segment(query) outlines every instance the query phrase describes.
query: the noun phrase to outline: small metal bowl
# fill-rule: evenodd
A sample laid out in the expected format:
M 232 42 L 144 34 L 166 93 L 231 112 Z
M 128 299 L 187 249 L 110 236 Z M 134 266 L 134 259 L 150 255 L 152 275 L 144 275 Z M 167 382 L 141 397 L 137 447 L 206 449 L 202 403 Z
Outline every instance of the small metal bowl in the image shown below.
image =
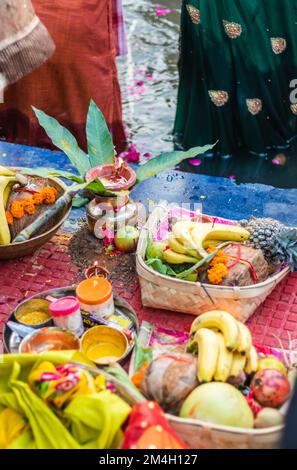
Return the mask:
M 20 344 L 19 349 L 19 353 L 29 353 L 38 354 L 49 351 L 58 350 L 79 350 L 80 346 L 79 339 L 73 334 L 70 331 L 61 329 L 56 327 L 50 327 L 46 328 L 42 328 L 31 334 L 25 337 Z
M 99 325 L 89 329 L 83 335 L 80 340 L 81 350 L 85 355 L 89 359 L 96 363 L 99 366 L 105 366 L 116 362 L 120 362 L 126 355 L 129 348 L 128 339 L 124 333 L 114 328 L 107 326 L 103 326 Z
M 21 324 L 28 327 L 35 329 L 39 329 L 41 328 L 53 326 L 53 319 L 48 308 L 50 303 L 49 301 L 42 299 L 31 299 L 26 302 L 22 303 L 16 310 L 14 316 L 16 321 Z M 41 323 L 36 324 L 32 324 L 22 321 L 22 319 L 25 315 L 34 311 L 43 312 L 48 315 L 48 320 Z

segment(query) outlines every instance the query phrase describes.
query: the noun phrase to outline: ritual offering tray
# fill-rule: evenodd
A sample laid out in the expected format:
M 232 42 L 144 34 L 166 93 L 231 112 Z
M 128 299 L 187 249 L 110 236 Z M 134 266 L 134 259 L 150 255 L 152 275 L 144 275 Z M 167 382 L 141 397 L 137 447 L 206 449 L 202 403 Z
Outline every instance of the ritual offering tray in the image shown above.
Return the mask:
M 1 220 L 0 239 L 0 260 L 15 259 L 31 254 L 43 245 L 49 241 L 62 225 L 70 213 L 72 196 L 70 192 L 66 191 L 66 186 L 60 179 L 49 177 L 45 178 L 30 174 L 26 174 L 26 169 L 13 169 L 0 167 L 0 216 Z
M 92 360 L 99 365 L 107 365 L 113 362 L 123 363 L 134 348 L 134 338 L 138 331 L 138 322 L 136 313 L 130 305 L 122 298 L 114 296 L 114 313 L 106 319 L 99 319 L 91 313 L 81 310 L 82 323 L 82 330 L 78 334 L 72 333 L 73 340 L 61 337 L 61 332 L 69 330 L 55 327 L 53 318 L 47 319 L 46 328 L 43 324 L 36 324 L 36 320 L 44 321 L 40 314 L 46 314 L 46 304 L 50 305 L 59 299 L 67 299 L 67 306 L 69 310 L 69 302 L 76 302 L 76 287 L 65 287 L 46 291 L 29 298 L 22 302 L 10 315 L 4 329 L 3 339 L 6 352 L 14 354 L 24 350 L 25 344 L 29 344 L 32 336 L 32 347 L 30 351 L 39 347 L 39 337 L 44 343 L 44 350 L 52 350 L 46 348 L 47 337 L 51 344 L 58 341 L 68 343 L 75 342 L 75 338 L 81 337 L 76 348 L 84 352 Z M 106 355 L 110 360 L 94 360 L 94 355 L 98 348 L 106 349 Z M 29 319 L 30 323 L 24 323 L 24 319 Z
M 221 309 L 230 311 L 236 318 L 246 321 L 286 275 L 297 267 L 297 230 L 285 227 L 278 222 L 271 219 L 252 219 L 248 221 L 237 222 L 191 212 L 164 202 L 158 205 L 152 213 L 141 233 L 138 245 L 136 265 L 141 287 L 142 302 L 144 306 L 172 310 L 172 306 L 179 312 L 198 315 L 210 309 Z

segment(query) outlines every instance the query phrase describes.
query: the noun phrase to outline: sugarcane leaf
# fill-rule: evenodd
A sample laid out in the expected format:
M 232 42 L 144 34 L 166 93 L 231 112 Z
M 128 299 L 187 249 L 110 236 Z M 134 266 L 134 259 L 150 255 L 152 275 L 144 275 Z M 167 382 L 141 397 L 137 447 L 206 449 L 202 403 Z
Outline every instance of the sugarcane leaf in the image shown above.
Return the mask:
M 114 163 L 115 159 L 115 152 L 113 142 L 104 117 L 102 113 L 93 100 L 91 100 L 87 117 L 86 130 L 88 146 L 88 151 L 91 168 L 101 165 Z
M 137 182 L 139 183 L 162 172 L 162 171 L 174 168 L 177 165 L 186 159 L 193 158 L 208 151 L 212 149 L 216 144 L 212 145 L 208 145 L 201 147 L 195 147 L 187 151 L 176 151 L 164 153 L 158 156 L 151 159 L 145 164 L 140 166 L 136 172 L 137 176 Z
M 81 176 L 84 176 L 85 174 L 91 167 L 89 158 L 87 154 L 81 150 L 74 136 L 54 118 L 48 115 L 42 111 L 37 109 L 33 106 L 32 108 L 35 113 L 40 125 L 42 126 L 54 145 L 64 152 L 66 154 L 73 165 L 78 171 Z

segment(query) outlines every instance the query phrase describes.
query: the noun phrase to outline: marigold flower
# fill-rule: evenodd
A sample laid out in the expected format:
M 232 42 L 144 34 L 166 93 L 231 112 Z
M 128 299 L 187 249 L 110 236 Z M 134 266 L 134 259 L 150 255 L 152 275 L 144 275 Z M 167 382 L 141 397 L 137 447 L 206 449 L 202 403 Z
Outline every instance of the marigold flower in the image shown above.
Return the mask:
M 29 214 L 27 215 L 31 215 L 35 214 L 36 209 L 35 208 L 35 204 L 34 206 L 33 200 L 29 202 L 28 202 L 24 205 L 24 209 L 25 213 Z
M 25 214 L 24 209 L 24 205 L 22 201 L 14 201 L 12 204 L 11 209 L 11 213 L 14 218 L 18 219 L 22 218 Z
M 35 193 L 32 198 L 35 205 L 42 205 L 44 198 L 40 193 Z
M 228 273 L 228 269 L 225 264 L 221 263 L 218 263 L 210 269 L 208 271 L 208 278 L 211 283 L 215 285 L 218 285 L 222 283 L 223 279 Z
M 56 200 L 57 196 L 57 190 L 53 187 L 46 187 L 42 189 L 41 194 L 44 199 L 45 200 L 43 200 L 45 204 L 54 204 Z
M 13 217 L 11 213 L 12 212 L 6 211 L 5 212 L 6 218 L 9 225 L 13 225 Z
M 227 264 L 228 260 L 228 256 L 221 250 L 219 250 L 217 254 L 215 256 L 210 262 L 210 266 L 214 266 L 219 263 L 226 264 Z

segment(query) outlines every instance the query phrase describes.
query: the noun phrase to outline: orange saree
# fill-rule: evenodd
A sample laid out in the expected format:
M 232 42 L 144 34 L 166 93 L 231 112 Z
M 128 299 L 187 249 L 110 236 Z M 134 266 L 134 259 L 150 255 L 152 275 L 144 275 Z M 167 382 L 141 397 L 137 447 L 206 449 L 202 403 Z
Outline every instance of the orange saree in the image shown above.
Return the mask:
M 56 118 L 74 134 L 80 146 L 86 148 L 85 134 L 84 130 L 86 115 L 91 97 L 101 109 L 112 133 L 117 150 L 122 151 L 125 147 L 125 137 L 122 120 L 121 97 L 116 68 L 116 48 L 114 31 L 112 23 L 112 0 L 76 0 L 72 2 L 68 0 L 33 0 L 36 13 L 49 31 L 55 43 L 56 50 L 53 56 L 37 70 L 6 89 L 4 97 L 4 103 L 0 105 L 0 138 L 19 143 L 36 146 L 51 147 L 50 142 L 33 114 L 31 107 L 33 105 Z

